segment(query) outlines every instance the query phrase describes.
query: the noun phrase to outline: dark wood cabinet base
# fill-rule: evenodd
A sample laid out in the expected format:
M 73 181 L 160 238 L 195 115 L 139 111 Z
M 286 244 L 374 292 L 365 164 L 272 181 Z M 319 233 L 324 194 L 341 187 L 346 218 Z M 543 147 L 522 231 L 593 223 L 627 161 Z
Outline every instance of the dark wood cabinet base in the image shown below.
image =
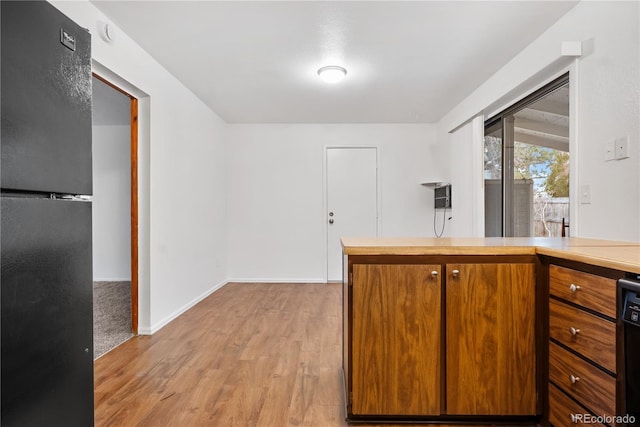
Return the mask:
M 347 256 L 345 260 L 345 279 L 343 285 L 343 367 L 345 384 L 346 418 L 348 422 L 471 424 L 535 424 L 543 418 L 540 385 L 540 325 L 535 314 L 538 308 L 536 278 L 539 265 L 533 256 L 378 256 Z

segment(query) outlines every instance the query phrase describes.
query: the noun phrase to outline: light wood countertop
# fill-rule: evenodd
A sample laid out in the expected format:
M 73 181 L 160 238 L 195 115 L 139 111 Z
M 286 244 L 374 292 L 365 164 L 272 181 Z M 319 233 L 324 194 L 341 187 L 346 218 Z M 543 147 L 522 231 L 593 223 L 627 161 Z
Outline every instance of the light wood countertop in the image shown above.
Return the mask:
M 531 238 L 345 238 L 341 239 L 345 255 L 530 255 L 541 254 L 640 274 L 640 242 L 626 242 L 572 237 L 568 238 L 550 238 L 535 237 Z
M 571 260 L 633 273 L 640 274 L 640 245 L 634 246 L 581 247 L 559 248 L 552 248 L 538 247 L 536 253 L 564 259 Z

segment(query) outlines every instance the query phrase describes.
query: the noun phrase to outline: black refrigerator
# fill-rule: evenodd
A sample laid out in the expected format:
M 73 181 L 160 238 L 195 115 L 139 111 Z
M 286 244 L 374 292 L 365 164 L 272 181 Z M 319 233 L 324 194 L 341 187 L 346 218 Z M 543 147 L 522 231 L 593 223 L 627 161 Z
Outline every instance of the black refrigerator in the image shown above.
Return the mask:
M 1 107 L 0 222 L 1 264 L 0 299 L 1 357 L 0 422 L 3 427 L 56 426 L 93 426 L 93 369 L 91 196 L 92 190 L 91 151 L 92 147 L 90 34 L 45 1 L 4 1 L 0 3 L 1 23 Z

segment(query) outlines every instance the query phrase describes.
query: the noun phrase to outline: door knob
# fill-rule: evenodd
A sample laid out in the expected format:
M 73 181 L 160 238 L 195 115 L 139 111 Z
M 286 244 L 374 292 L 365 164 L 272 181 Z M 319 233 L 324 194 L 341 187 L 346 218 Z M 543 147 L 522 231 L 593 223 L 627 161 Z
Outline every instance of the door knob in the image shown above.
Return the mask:
M 333 224 L 334 223 L 334 219 L 332 218 L 329 219 L 329 224 Z

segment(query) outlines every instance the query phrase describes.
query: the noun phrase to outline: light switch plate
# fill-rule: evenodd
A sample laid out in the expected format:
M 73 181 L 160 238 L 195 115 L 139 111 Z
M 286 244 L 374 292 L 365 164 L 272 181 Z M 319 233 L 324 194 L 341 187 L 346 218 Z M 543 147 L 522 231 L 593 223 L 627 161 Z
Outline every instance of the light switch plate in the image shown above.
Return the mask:
M 623 136 L 625 137 L 616 138 L 615 143 L 615 158 L 619 160 L 629 157 L 629 140 L 628 136 Z
M 588 185 L 581 185 L 580 188 L 579 192 L 580 196 L 580 203 L 583 204 L 589 204 L 591 203 L 590 194 L 590 186 Z
M 607 142 L 604 145 L 604 160 L 607 161 L 615 160 L 615 142 L 616 141 L 612 140 Z

